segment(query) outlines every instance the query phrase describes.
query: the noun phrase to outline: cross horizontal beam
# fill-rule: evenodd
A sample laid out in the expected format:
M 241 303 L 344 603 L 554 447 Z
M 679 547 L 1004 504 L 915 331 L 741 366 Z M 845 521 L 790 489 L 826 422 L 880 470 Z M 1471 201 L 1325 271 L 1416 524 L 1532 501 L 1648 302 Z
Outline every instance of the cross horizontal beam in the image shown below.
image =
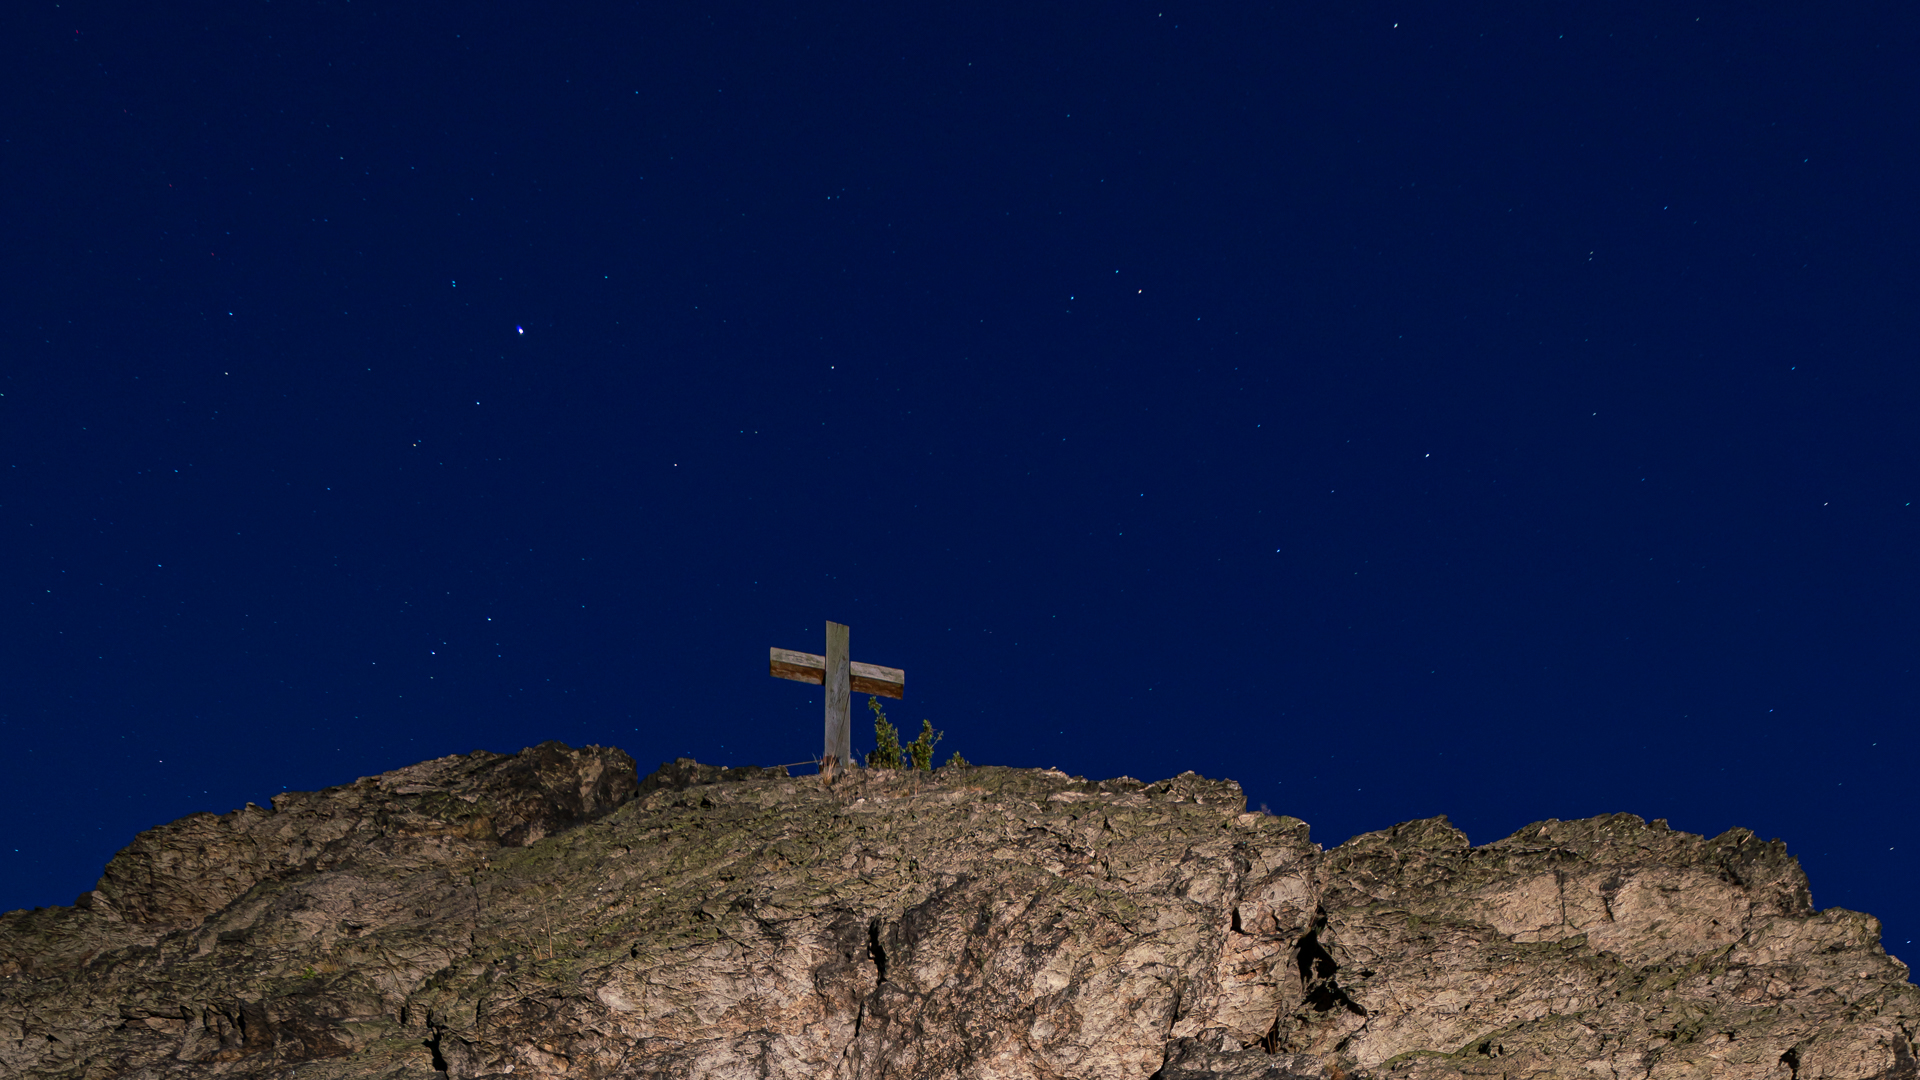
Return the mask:
M 826 657 L 814 654 L 770 648 L 770 674 L 780 678 L 815 684 L 825 684 Z M 851 667 L 851 687 L 852 691 L 899 699 L 904 699 L 904 670 L 852 661 Z

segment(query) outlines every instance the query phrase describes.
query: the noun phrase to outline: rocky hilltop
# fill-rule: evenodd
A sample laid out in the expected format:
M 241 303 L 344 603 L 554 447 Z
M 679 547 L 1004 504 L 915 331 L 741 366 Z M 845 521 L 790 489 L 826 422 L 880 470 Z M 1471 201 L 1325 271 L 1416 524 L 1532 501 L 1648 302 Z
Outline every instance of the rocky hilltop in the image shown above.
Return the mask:
M 1866 914 L 1813 908 L 1804 874 L 1782 846 L 1737 829 L 1710 840 L 1626 815 L 1536 825 L 1477 849 L 1443 819 L 1411 822 L 1321 851 L 1299 819 L 1248 812 L 1237 784 L 1194 777 L 1089 782 L 1051 770 L 958 767 L 929 774 L 858 772 L 831 787 L 775 769 L 725 770 L 681 760 L 642 780 L 622 751 L 547 744 L 509 756 L 476 751 L 221 815 L 198 814 L 139 835 L 77 905 L 0 916 L 0 1075 L 69 1078 L 332 1077 L 1039 1078 L 1445 1080 L 1462 1077 L 1920 1080 L 1914 1054 L 1920 996 Z

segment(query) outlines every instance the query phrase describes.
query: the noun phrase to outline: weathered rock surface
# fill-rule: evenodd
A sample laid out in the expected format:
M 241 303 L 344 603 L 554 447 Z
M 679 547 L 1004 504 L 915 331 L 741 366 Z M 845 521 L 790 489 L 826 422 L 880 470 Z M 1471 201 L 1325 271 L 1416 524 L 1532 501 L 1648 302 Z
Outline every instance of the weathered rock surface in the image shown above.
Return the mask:
M 1626 815 L 1537 825 L 1478 849 L 1442 819 L 1407 823 L 1321 852 L 1297 819 L 1246 813 L 1238 785 L 1195 777 L 1087 782 L 1053 771 L 966 767 L 919 775 L 857 771 L 831 788 L 772 769 L 725 770 L 681 760 L 640 782 L 623 752 L 547 744 L 510 756 L 475 752 L 220 816 L 196 815 L 137 837 L 78 906 L 0 916 L 0 1076 L 95 1078 L 882 1077 L 1439 1080 L 1472 1076 L 1796 1080 L 1920 1080 L 1914 1047 L 1920 996 L 1865 914 L 1812 908 L 1804 875 L 1782 847 L 1738 829 L 1709 840 Z

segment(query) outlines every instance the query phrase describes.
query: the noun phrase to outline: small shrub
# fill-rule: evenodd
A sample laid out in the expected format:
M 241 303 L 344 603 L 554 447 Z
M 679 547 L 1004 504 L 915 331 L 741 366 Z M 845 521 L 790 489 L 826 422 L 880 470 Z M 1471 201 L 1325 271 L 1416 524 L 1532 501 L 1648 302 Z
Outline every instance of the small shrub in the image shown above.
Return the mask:
M 869 697 L 869 707 L 875 718 L 876 749 L 866 756 L 866 762 L 869 768 L 886 768 L 897 769 L 901 767 L 901 746 L 897 729 L 888 721 L 877 697 Z
M 956 751 L 951 756 L 945 765 L 948 767 L 970 767 L 971 763 Z
M 931 771 L 934 745 L 941 739 L 942 735 L 933 729 L 930 720 L 923 719 L 923 728 L 921 734 L 910 744 L 906 748 L 911 757 L 912 767 L 924 771 Z
M 942 733 L 935 730 L 930 721 L 923 719 L 921 734 L 910 743 L 903 745 L 900 741 L 899 732 L 887 719 L 877 697 L 870 697 L 868 705 L 875 718 L 876 749 L 865 756 L 869 768 L 910 769 L 932 770 L 934 747 L 942 738 Z M 968 764 L 956 751 L 949 763 Z

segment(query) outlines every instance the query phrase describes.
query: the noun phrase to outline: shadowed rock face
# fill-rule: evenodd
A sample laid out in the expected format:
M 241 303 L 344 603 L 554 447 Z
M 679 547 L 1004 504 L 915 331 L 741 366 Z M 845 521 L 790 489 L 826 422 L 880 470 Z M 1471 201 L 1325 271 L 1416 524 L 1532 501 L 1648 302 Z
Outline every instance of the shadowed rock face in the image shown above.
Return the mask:
M 550 743 L 515 754 L 455 756 L 221 816 L 196 815 L 138 836 L 79 905 L 0 916 L 0 1076 L 161 1077 L 793 1077 L 1426 1080 L 1471 1076 L 1781 1080 L 1920 1080 L 1914 1052 L 1920 997 L 1866 915 L 1812 908 L 1804 875 L 1782 847 L 1738 829 L 1709 841 L 1626 815 L 1537 825 L 1478 849 L 1442 819 L 1407 823 L 1321 852 L 1297 819 L 1246 813 L 1238 785 L 1186 775 L 1162 782 L 1085 781 L 1050 770 L 964 768 L 919 775 L 857 771 L 831 788 L 772 769 L 719 769 L 682 759 L 641 782 L 623 752 Z

